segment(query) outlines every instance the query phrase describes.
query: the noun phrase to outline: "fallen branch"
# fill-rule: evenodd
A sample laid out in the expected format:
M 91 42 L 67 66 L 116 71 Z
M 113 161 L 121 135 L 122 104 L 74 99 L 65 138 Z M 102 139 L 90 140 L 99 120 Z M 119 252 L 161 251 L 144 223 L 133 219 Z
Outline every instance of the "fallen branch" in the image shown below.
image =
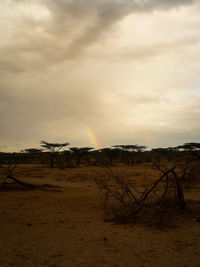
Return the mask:
M 25 187 L 34 188 L 38 187 L 35 185 L 23 182 L 14 177 L 10 175 L 7 175 L 7 178 L 13 180 L 14 182 L 19 184 Z

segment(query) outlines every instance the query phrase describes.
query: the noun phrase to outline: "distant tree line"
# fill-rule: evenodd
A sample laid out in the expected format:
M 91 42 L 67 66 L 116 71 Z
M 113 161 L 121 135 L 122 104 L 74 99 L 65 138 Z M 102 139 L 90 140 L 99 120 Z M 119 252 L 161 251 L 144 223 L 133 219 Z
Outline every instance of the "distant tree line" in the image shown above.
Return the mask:
M 92 147 L 69 147 L 69 142 L 61 143 L 51 143 L 43 140 L 40 142 L 41 148 L 28 148 L 19 152 L 8 153 L 4 152 L 0 152 L 0 165 L 10 163 L 8 162 L 28 164 L 47 164 L 52 168 L 57 167 L 61 168 L 80 167 L 81 165 L 92 166 L 113 166 L 119 164 L 124 164 L 128 166 L 133 166 L 140 163 L 152 163 L 156 166 L 161 166 L 162 163 L 166 161 L 171 162 L 180 162 L 199 160 L 200 158 L 200 143 L 190 142 L 192 143 L 186 143 L 175 147 L 161 148 L 156 148 L 148 150 L 146 146 L 135 144 L 137 145 L 117 145 L 107 148 L 95 149 Z

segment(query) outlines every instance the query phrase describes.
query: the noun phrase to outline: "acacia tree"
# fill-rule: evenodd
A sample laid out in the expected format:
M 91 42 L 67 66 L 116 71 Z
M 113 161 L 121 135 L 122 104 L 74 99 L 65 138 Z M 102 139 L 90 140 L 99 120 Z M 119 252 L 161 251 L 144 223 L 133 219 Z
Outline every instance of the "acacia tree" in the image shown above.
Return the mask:
M 43 140 L 40 143 L 43 148 L 47 149 L 48 153 L 49 151 L 51 155 L 50 166 L 52 169 L 54 166 L 54 165 L 57 153 L 61 151 L 60 150 L 69 145 L 69 143 L 68 142 L 62 143 L 50 143 Z
M 31 163 L 36 162 L 40 162 L 42 157 L 42 151 L 43 151 L 42 149 L 32 148 L 27 148 L 29 149 L 25 149 L 21 152 L 24 154 L 26 162 L 30 162 Z
M 89 151 L 94 149 L 95 148 L 88 147 L 84 147 L 80 148 L 76 147 L 71 147 L 70 150 L 76 161 L 76 166 L 79 167 L 81 162 L 81 160 L 83 157 L 84 156 L 88 156 L 88 153 Z M 86 159 L 89 161 L 89 158 Z
M 115 146 L 111 146 L 116 149 L 120 149 L 123 153 L 122 157 L 125 159 L 127 165 L 131 165 L 131 166 L 135 164 L 135 163 L 138 158 L 139 153 L 144 151 L 146 148 L 146 146 L 134 145 L 113 145 Z
M 184 151 L 189 152 L 189 154 L 193 156 L 197 159 L 200 160 L 200 143 L 190 142 L 192 143 L 186 143 L 175 148 L 178 149 L 180 151 Z
M 192 143 L 186 143 L 175 148 L 176 149 L 177 149 L 182 156 L 177 165 L 178 165 L 182 173 L 181 179 L 183 184 L 188 187 L 190 187 L 196 183 L 198 182 L 199 184 L 200 174 L 200 143 L 190 142 Z
M 105 166 L 112 166 L 113 164 L 113 162 L 117 157 L 120 151 L 120 149 L 118 148 L 112 147 L 114 148 L 106 148 L 100 149 L 101 155 L 101 163 Z
M 43 151 L 41 149 L 31 148 L 27 148 L 29 149 L 25 149 L 24 152 L 24 153 L 28 153 L 33 154 L 40 153 Z

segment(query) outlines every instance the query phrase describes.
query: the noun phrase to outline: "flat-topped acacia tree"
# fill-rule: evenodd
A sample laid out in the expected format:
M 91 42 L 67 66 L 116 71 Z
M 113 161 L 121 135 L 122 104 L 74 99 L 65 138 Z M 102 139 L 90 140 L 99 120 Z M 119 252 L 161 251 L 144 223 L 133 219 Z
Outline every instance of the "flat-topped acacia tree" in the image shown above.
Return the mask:
M 115 145 L 111 147 L 115 148 L 122 149 L 122 150 L 132 152 L 140 152 L 144 151 L 147 147 L 146 146 L 134 145 Z
M 138 155 L 139 153 L 144 151 L 147 147 L 146 146 L 134 145 L 114 145 L 113 148 L 121 150 L 122 154 L 122 158 L 124 158 L 127 165 L 133 166 L 136 162 L 138 159 Z
M 72 152 L 72 154 L 75 158 L 76 159 L 76 163 L 77 167 L 79 167 L 81 162 L 81 160 L 83 157 L 84 156 L 88 155 L 89 152 L 95 148 L 89 147 L 82 147 L 80 148 L 76 147 L 72 147 L 68 149 Z M 88 160 L 89 162 L 89 158 L 87 158 Z
M 50 143 L 43 140 L 40 143 L 43 148 L 44 148 L 51 153 L 51 157 L 50 166 L 52 169 L 54 166 L 56 155 L 59 151 L 69 145 L 69 143 L 68 142 L 62 143 Z
M 186 143 L 175 148 L 178 149 L 180 151 L 186 151 L 190 153 L 191 155 L 195 156 L 196 159 L 200 160 L 200 143 L 193 142 L 187 143 Z

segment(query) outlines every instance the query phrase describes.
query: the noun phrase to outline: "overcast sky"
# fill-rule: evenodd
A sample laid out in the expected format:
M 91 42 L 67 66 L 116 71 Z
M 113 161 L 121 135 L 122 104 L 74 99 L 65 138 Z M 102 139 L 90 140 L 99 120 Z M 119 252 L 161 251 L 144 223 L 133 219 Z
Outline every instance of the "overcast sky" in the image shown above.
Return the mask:
M 102 147 L 120 144 L 135 144 L 146 145 L 150 147 L 162 147 L 173 146 L 192 141 L 200 142 L 200 1 L 186 0 L 0 0 L 0 118 L 1 122 L 0 141 L 0 151 L 18 151 L 25 148 L 38 147 L 41 140 L 52 142 L 70 142 L 70 146 L 94 146 L 88 133 L 87 126 L 93 131 Z

